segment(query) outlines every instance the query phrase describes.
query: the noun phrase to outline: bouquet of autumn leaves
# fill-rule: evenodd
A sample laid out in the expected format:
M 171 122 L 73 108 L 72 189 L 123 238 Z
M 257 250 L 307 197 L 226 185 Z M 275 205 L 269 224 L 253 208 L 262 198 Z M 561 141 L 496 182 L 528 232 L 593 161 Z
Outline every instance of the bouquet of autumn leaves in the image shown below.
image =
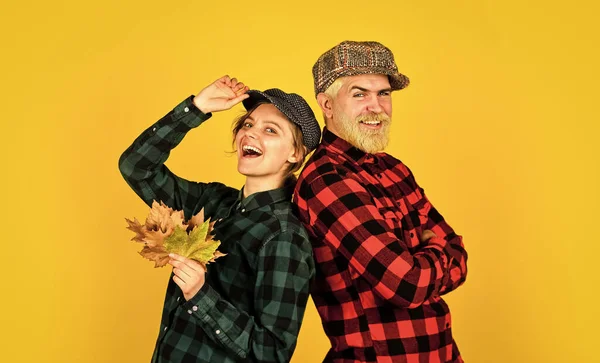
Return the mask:
M 126 218 L 128 229 L 137 234 L 131 240 L 145 244 L 139 253 L 143 257 L 155 262 L 155 267 L 164 267 L 170 259 L 169 253 L 174 253 L 187 258 L 195 260 L 201 264 L 206 270 L 206 263 L 214 262 L 216 258 L 226 255 L 216 250 L 221 243 L 213 239 L 213 232 L 214 222 L 204 221 L 204 209 L 185 223 L 183 211 L 176 211 L 164 204 L 154 201 L 144 224 L 140 224 L 136 218 L 132 221 Z

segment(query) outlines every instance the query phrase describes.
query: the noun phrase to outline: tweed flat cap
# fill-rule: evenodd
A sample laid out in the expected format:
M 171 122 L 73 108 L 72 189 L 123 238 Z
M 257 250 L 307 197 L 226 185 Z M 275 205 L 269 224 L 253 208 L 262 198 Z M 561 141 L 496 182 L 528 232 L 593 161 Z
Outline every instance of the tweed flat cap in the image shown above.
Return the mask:
M 300 127 L 302 131 L 304 144 L 310 151 L 315 149 L 319 143 L 321 135 L 321 129 L 312 110 L 305 100 L 300 96 L 294 93 L 287 93 L 274 87 L 263 92 L 256 90 L 249 90 L 247 93 L 251 96 L 242 102 L 246 110 L 250 110 L 259 102 L 267 102 L 272 104 L 288 118 L 294 123 Z
M 405 88 L 409 83 L 409 78 L 399 72 L 394 59 L 393 53 L 386 47 L 380 43 L 372 41 L 365 41 L 361 42 L 353 41 L 344 41 L 322 54 L 312 68 L 314 83 L 315 95 L 325 91 L 336 79 L 340 77 L 364 74 L 382 74 L 388 76 L 392 90 L 399 90 Z

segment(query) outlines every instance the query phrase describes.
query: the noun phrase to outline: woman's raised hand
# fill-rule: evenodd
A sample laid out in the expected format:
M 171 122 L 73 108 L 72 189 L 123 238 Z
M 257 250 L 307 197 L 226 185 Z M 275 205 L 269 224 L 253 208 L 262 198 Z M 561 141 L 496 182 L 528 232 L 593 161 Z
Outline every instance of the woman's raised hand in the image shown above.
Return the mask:
M 205 114 L 229 109 L 240 102 L 249 97 L 249 96 L 246 92 L 250 89 L 235 78 L 230 78 L 229 76 L 225 75 L 203 89 L 195 96 L 193 101 L 196 107 Z

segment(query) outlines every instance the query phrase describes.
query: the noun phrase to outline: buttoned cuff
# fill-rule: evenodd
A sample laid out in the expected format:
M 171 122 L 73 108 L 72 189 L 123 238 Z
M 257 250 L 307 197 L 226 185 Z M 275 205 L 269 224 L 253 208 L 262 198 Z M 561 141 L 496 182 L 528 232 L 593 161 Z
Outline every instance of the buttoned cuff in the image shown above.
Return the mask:
M 205 114 L 196 107 L 193 102 L 194 97 L 193 95 L 185 99 L 173 109 L 172 121 L 176 122 L 180 122 L 186 125 L 190 128 L 193 128 L 198 126 L 204 121 L 208 119 L 212 116 L 212 113 Z
M 199 313 L 201 317 L 202 316 L 206 316 L 211 309 L 215 306 L 220 297 L 218 293 L 206 282 L 194 297 L 183 304 L 182 306 L 187 312 L 189 314 Z

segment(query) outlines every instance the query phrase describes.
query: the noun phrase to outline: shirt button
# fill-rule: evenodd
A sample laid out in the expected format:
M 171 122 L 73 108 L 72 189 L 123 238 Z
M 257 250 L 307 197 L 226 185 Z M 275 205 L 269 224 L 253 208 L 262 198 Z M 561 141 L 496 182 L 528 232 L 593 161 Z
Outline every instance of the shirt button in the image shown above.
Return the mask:
M 193 306 L 192 309 L 193 311 L 197 311 L 198 309 L 198 307 L 197 306 Z
M 216 330 L 215 332 L 216 334 L 220 334 L 220 330 Z
M 189 112 L 189 108 L 187 107 L 185 107 L 184 110 L 184 112 L 187 112 L 185 113 Z
M 164 331 L 167 331 L 167 327 L 166 328 L 165 326 Z
M 178 302 L 180 299 L 180 297 L 177 297 L 176 301 Z
M 153 127 L 152 131 L 155 132 L 157 128 L 155 127 Z
M 242 213 L 246 211 L 245 209 L 241 209 L 241 211 Z
M 192 315 L 190 314 L 192 314 L 192 310 L 188 310 L 188 312 L 187 310 L 188 314 Z

